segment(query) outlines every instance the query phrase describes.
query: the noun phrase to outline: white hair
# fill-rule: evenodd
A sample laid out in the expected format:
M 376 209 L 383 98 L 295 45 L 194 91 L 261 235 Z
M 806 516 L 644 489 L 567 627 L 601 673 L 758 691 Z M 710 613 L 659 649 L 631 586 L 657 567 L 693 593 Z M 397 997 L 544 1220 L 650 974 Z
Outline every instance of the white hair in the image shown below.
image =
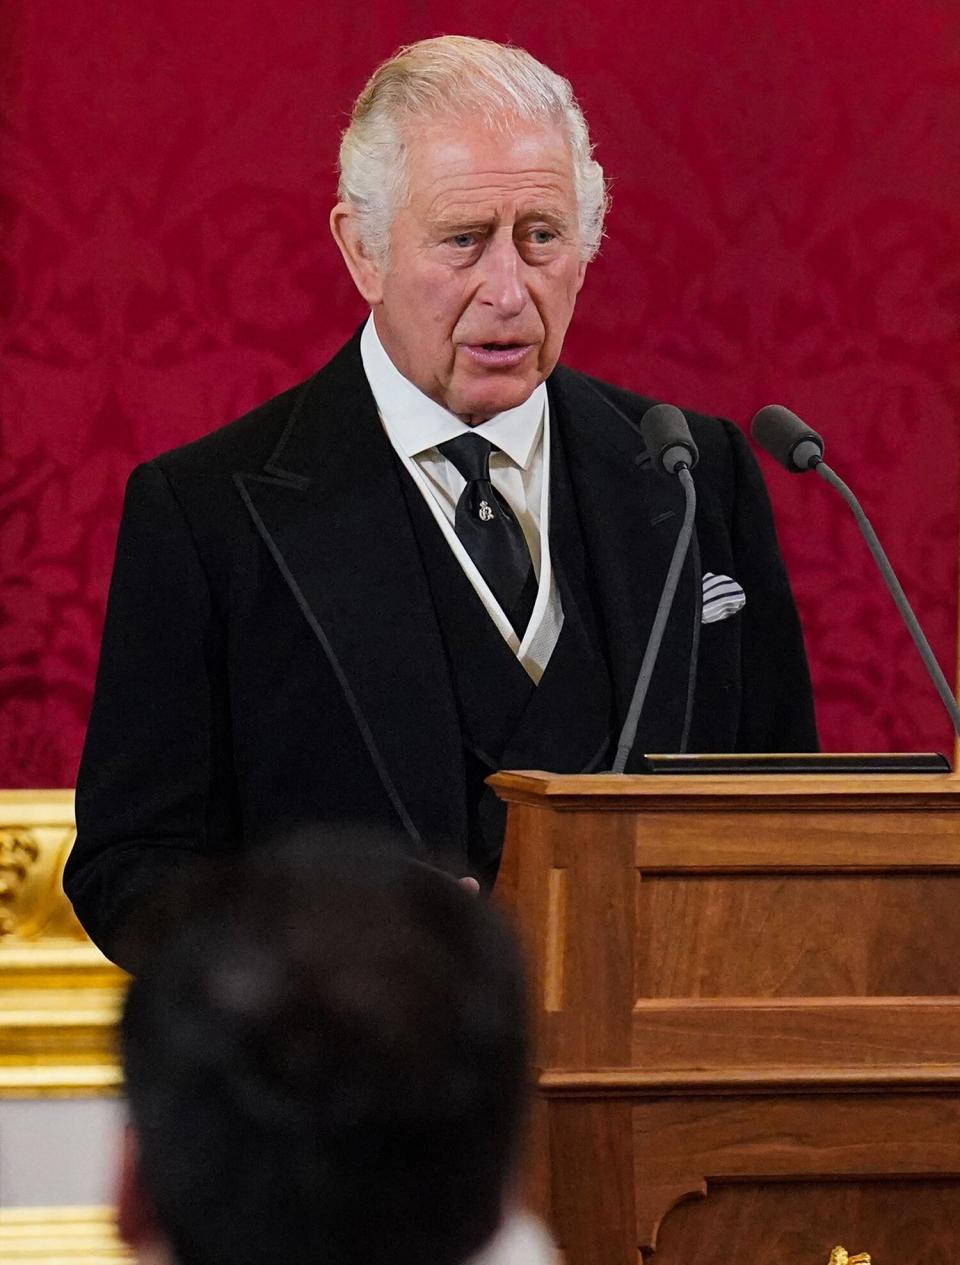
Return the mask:
M 404 129 L 423 124 L 424 119 L 469 117 L 491 127 L 507 128 L 516 120 L 558 125 L 564 133 L 571 153 L 577 207 L 581 259 L 591 260 L 599 248 L 608 198 L 602 168 L 594 158 L 586 122 L 568 80 L 549 69 L 522 49 L 465 36 L 440 36 L 405 46 L 374 71 L 353 107 L 350 123 L 342 135 L 339 157 L 339 197 L 355 209 L 364 246 L 381 268 L 387 266 L 390 228 L 395 214 L 409 195 Z

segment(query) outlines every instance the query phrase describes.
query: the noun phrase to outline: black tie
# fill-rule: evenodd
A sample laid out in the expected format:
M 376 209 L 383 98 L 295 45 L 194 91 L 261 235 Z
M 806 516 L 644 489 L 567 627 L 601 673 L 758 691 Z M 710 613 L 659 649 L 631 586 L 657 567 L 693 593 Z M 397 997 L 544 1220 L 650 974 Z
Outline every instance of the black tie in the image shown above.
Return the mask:
M 456 505 L 455 530 L 521 640 L 530 618 L 537 593 L 537 580 L 522 529 L 508 504 L 492 485 L 489 474 L 489 459 L 494 445 L 482 436 L 469 432 L 438 445 L 439 450 L 454 466 L 467 482 Z

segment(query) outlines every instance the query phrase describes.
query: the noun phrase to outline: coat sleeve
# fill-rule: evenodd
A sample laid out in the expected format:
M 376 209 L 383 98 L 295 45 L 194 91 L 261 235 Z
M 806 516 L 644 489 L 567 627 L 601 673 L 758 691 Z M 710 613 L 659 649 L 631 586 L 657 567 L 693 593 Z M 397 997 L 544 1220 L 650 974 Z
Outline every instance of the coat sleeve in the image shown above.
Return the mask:
M 229 749 L 224 739 L 226 707 L 222 625 L 187 520 L 162 469 L 154 462 L 136 468 L 128 483 L 111 584 L 92 711 L 77 783 L 77 839 L 64 872 L 64 887 L 84 928 L 103 951 L 126 967 L 123 931 L 131 915 L 149 909 L 152 894 L 169 889 L 179 866 L 215 849 L 228 830 Z
M 818 750 L 813 696 L 800 623 L 777 542 L 769 500 L 759 467 L 742 432 L 730 422 L 724 422 L 732 448 L 734 479 L 732 541 L 738 579 L 747 595 L 741 637 L 741 712 L 736 748 L 743 752 L 801 752 Z

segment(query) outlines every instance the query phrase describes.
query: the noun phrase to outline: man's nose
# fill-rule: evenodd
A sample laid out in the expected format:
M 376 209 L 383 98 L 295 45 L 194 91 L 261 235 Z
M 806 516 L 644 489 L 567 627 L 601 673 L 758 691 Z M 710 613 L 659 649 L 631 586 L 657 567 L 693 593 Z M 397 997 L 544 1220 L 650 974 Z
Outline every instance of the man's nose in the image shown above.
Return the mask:
M 482 302 L 496 311 L 498 315 L 506 318 L 518 316 L 525 306 L 528 297 L 523 275 L 525 264 L 510 233 L 494 233 L 487 246 L 481 264 L 483 275 L 479 296 Z

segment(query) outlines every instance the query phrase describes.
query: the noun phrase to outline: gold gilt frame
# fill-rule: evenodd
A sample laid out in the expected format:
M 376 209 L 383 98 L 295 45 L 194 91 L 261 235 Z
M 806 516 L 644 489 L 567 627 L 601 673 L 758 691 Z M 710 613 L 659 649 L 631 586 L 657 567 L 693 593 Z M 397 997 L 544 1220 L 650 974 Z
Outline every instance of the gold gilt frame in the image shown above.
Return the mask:
M 0 1260 L 5 1265 L 120 1265 L 134 1258 L 117 1236 L 114 1210 L 106 1207 L 31 1207 L 0 1210 Z
M 0 791 L 0 1097 L 27 1097 L 113 1095 L 120 1089 L 120 1075 L 115 1052 L 114 1030 L 126 978 L 86 937 L 62 891 L 62 868 L 75 836 L 73 792 L 65 790 L 46 791 Z

